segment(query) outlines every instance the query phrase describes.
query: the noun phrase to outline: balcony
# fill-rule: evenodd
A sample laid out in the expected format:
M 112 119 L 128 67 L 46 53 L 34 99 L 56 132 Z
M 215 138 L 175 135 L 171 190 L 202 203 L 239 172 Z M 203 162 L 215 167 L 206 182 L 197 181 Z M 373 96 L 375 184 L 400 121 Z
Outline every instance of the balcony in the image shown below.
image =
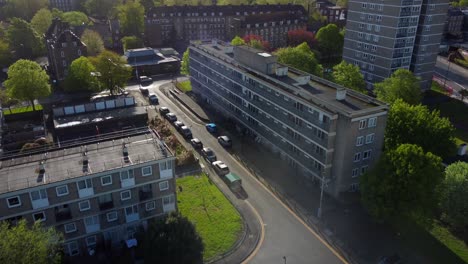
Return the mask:
M 65 221 L 72 219 L 72 215 L 70 209 L 61 209 L 57 210 L 57 208 L 55 213 L 56 221 L 56 222 L 60 222 Z
M 153 195 L 152 191 L 146 191 L 140 190 L 139 193 L 139 199 L 140 201 L 144 201 L 152 198 L 153 196 Z
M 101 211 L 102 211 L 114 208 L 114 206 L 113 201 L 107 201 L 109 202 L 105 202 L 99 203 L 99 207 Z

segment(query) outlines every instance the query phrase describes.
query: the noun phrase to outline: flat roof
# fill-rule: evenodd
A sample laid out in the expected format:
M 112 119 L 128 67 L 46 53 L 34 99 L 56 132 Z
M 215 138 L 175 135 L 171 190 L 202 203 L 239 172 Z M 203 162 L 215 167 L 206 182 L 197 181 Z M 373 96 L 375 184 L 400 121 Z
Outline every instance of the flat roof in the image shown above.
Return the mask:
M 0 162 L 0 193 L 5 193 L 52 183 L 116 169 L 150 161 L 162 159 L 173 156 L 172 154 L 164 143 L 152 131 L 147 128 L 123 132 L 116 134 L 104 134 L 100 137 L 95 137 L 80 141 L 74 141 L 69 144 L 65 143 L 60 147 L 40 153 L 36 152 L 29 155 L 24 153 L 14 156 L 4 157 Z M 84 151 L 86 151 L 89 163 L 88 171 L 84 170 L 82 164 Z M 126 144 L 128 151 L 128 161 L 125 160 L 123 154 L 123 144 Z M 40 161 L 44 162 L 45 175 L 39 175 Z

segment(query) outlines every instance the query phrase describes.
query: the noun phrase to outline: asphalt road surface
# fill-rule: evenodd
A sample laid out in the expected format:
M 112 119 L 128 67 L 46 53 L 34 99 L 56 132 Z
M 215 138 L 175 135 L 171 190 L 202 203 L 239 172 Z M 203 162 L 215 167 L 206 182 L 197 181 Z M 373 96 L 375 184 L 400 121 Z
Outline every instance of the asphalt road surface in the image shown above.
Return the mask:
M 446 85 L 459 92 L 462 89 L 468 89 L 468 70 L 463 68 L 464 67 L 459 66 L 454 63 L 450 63 L 450 69 L 448 64 L 449 64 L 446 57 L 438 56 L 435 68 L 435 76 L 443 81 L 447 77 Z

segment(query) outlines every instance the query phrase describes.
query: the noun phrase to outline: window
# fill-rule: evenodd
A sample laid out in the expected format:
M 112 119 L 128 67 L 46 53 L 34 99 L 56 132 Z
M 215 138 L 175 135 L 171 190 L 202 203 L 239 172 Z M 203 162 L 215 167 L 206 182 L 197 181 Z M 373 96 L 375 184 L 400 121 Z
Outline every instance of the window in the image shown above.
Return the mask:
M 77 230 L 76 225 L 75 223 L 67 223 L 69 224 L 65 224 L 64 227 L 65 233 L 71 233 L 76 231 Z
M 86 244 L 88 247 L 95 246 L 96 244 L 96 236 L 89 236 L 91 237 L 87 237 L 86 240 Z
M 106 214 L 107 220 L 109 222 L 116 221 L 118 219 L 118 215 L 116 211 L 112 211 L 114 212 L 110 212 Z
M 45 212 L 41 211 L 43 212 L 35 213 L 33 214 L 33 218 L 35 222 L 38 221 L 43 222 L 47 219 L 46 218 Z
M 87 179 L 85 180 L 80 181 L 76 184 L 78 185 L 78 189 L 81 190 L 90 188 L 94 187 L 92 186 L 92 182 L 91 179 Z
M 163 205 L 165 205 L 169 204 L 174 203 L 174 196 L 172 195 L 164 197 L 163 198 Z
M 359 170 L 360 169 L 356 168 L 352 170 L 352 178 L 358 177 L 359 175 Z
M 367 135 L 366 138 L 366 144 L 370 144 L 373 143 L 375 135 L 374 133 Z
M 56 187 L 56 190 L 57 196 L 64 196 L 69 194 L 68 187 L 67 185 L 64 185 Z
M 86 226 L 97 225 L 99 224 L 99 219 L 97 215 L 95 216 L 88 217 L 84 219 L 85 223 Z
M 377 15 L 376 17 L 376 21 L 379 22 L 383 21 L 382 20 L 382 16 L 381 15 Z
M 128 207 L 125 208 L 125 212 L 126 216 L 134 214 L 137 214 L 138 212 L 138 206 L 136 205 Z
M 79 203 L 79 207 L 80 211 L 85 211 L 90 209 L 90 207 L 91 209 L 89 200 L 85 200 L 87 201 L 83 201 Z
M 375 32 L 380 32 L 381 26 L 379 25 L 375 25 Z
M 76 241 L 75 241 L 68 243 L 64 244 L 64 248 L 65 254 L 70 256 L 74 256 L 79 254 L 78 245 Z
M 367 165 L 362 167 L 361 168 L 361 175 L 365 174 L 367 172 L 368 166 Z
M 65 57 L 64 51 L 61 51 L 61 57 Z
M 359 129 L 364 129 L 366 127 L 367 121 L 368 120 L 360 120 L 359 127 Z
M 359 29 L 364 29 L 364 24 L 362 23 L 359 24 Z
M 363 136 L 359 136 L 358 138 L 357 136 L 356 142 L 356 146 L 362 146 L 364 141 L 364 137 Z
M 150 166 L 145 166 L 147 167 L 143 167 L 142 170 L 142 176 L 148 176 L 152 174 L 152 167 Z
M 374 118 L 369 118 L 368 126 L 369 128 L 371 127 L 375 127 L 376 125 L 377 117 L 372 117 Z
M 372 30 L 373 25 L 371 24 L 367 24 L 367 30 L 370 30 L 368 31 Z
M 361 159 L 365 160 L 370 158 L 371 157 L 371 153 L 372 151 L 370 150 L 365 151 L 363 153 L 363 158 Z
M 164 181 L 159 183 L 159 187 L 160 191 L 163 191 L 169 189 L 169 186 L 168 181 Z
M 129 190 L 125 191 L 124 191 L 120 193 L 121 200 L 123 201 L 131 199 L 131 191 Z
M 359 190 L 359 183 L 354 183 L 350 185 L 350 186 L 351 191 L 354 191 L 352 192 L 357 191 Z
M 120 177 L 123 182 L 123 180 L 132 179 L 134 177 L 133 173 L 133 169 L 127 171 L 123 171 L 120 173 Z
M 66 60 L 64 60 L 63 59 L 62 64 L 64 67 L 68 65 L 67 64 Z
M 360 161 L 361 157 L 361 152 L 357 152 L 359 153 L 355 153 L 354 158 L 354 162 L 356 162 Z
M 363 9 L 367 8 L 367 3 L 362 3 L 362 8 L 365 8 Z
M 156 210 L 155 209 L 155 201 L 150 201 L 152 202 L 147 202 L 145 205 L 146 211 Z
M 62 47 L 67 47 L 67 43 L 62 43 Z
M 104 186 L 111 185 L 112 183 L 112 176 L 110 175 L 105 175 L 107 176 L 102 176 L 101 179 L 101 185 Z

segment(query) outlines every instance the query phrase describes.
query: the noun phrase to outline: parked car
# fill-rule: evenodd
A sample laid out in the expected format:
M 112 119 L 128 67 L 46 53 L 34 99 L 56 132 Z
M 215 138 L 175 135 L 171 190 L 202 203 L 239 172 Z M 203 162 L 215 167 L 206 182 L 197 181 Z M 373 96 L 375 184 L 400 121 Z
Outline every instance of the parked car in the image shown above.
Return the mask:
M 217 128 L 216 124 L 212 123 L 208 123 L 210 124 L 206 124 L 205 126 L 208 132 L 210 132 L 212 134 L 216 134 L 217 132 Z
M 212 163 L 213 167 L 217 174 L 221 175 L 225 175 L 229 173 L 230 172 L 228 167 L 224 162 L 220 161 L 215 161 L 213 162 Z
M 140 76 L 140 84 L 144 86 L 146 86 L 152 84 L 153 82 L 152 78 L 151 78 L 147 76 Z
M 217 138 L 219 143 L 224 147 L 226 148 L 231 147 L 232 147 L 232 142 L 230 138 L 226 136 L 220 136 Z
M 192 140 L 191 138 L 191 142 L 190 140 L 192 146 L 196 149 L 202 149 L 203 147 L 203 143 L 197 138 L 193 138 Z
M 147 87 L 140 86 L 139 88 L 141 93 L 146 96 L 150 95 L 149 94 L 149 91 Z
M 175 114 L 170 112 L 165 115 L 165 116 L 168 121 L 173 122 L 177 121 L 177 118 Z
M 159 104 L 159 101 L 157 96 L 155 95 L 157 94 L 152 93 L 150 94 L 149 94 L 148 98 L 151 104 L 155 104 L 153 105 Z
M 213 162 L 217 159 L 215 154 L 213 150 L 210 148 L 206 147 L 204 148 L 203 148 L 201 152 L 203 157 L 209 161 L 209 162 Z
M 166 107 L 161 107 L 160 106 L 159 111 L 162 116 L 166 116 L 164 115 L 170 112 L 170 110 Z
M 181 127 L 185 126 L 183 122 L 179 121 L 175 121 L 173 124 L 177 131 L 178 131 L 182 128 Z
M 180 129 L 180 133 L 182 134 L 185 139 L 192 139 L 192 133 L 190 128 L 186 126 L 182 126 Z
M 242 187 L 242 182 L 241 178 L 237 175 L 231 172 L 227 173 L 224 178 L 225 181 L 231 189 L 231 190 L 235 191 L 239 191 Z

